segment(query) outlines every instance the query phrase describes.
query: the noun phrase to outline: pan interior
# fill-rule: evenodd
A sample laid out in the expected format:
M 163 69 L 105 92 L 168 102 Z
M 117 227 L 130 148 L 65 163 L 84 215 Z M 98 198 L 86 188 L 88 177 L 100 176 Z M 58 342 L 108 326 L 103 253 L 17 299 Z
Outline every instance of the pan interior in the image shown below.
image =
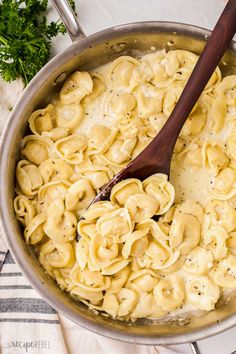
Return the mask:
M 29 277 L 31 282 L 52 306 L 56 308 L 78 324 L 99 334 L 126 341 L 147 344 L 171 344 L 184 342 L 201 338 L 216 333 L 233 325 L 236 321 L 236 293 L 231 295 L 227 300 L 220 304 L 216 310 L 197 316 L 188 315 L 183 318 L 172 319 L 166 323 L 161 323 L 156 320 L 140 320 L 134 323 L 127 323 L 114 320 L 92 312 L 81 303 L 77 302 L 59 289 L 57 284 L 45 273 L 34 254 L 26 245 L 22 236 L 22 231 L 14 215 L 13 207 L 14 185 L 14 174 L 19 152 L 20 142 L 27 128 L 27 122 L 32 111 L 38 108 L 42 108 L 59 89 L 67 76 L 76 69 L 83 70 L 91 70 L 122 55 L 129 55 L 136 56 L 159 49 L 185 49 L 199 54 L 203 48 L 208 32 L 191 26 L 165 23 L 143 23 L 145 24 L 128 25 L 104 31 L 74 44 L 51 61 L 35 78 L 27 88 L 18 104 L 14 109 L 2 140 L 1 158 L 0 165 L 2 218 L 3 228 L 12 252 L 25 274 Z M 223 75 L 236 74 L 236 45 L 232 44 L 222 61 L 220 66 Z

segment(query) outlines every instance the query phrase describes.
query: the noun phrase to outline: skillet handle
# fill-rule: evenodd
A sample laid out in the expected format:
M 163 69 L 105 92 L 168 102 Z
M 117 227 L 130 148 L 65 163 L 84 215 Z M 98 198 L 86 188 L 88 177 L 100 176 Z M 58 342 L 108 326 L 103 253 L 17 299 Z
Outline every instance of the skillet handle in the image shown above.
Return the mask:
M 85 35 L 80 25 L 72 8 L 68 1 L 69 0 L 52 0 L 52 2 L 59 15 L 65 26 L 72 41 L 73 42 L 75 42 L 85 37 Z
M 201 354 L 199 347 L 197 343 L 198 342 L 192 342 L 190 343 L 189 343 L 193 354 Z

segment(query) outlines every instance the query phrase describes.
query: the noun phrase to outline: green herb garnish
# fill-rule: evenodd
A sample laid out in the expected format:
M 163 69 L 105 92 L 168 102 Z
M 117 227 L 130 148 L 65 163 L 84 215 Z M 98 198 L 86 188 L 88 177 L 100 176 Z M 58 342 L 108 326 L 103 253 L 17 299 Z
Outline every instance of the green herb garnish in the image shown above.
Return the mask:
M 48 5 L 48 0 L 3 0 L 0 4 L 0 76 L 6 81 L 12 81 L 19 77 L 27 84 L 46 63 L 50 57 L 51 39 L 60 33 L 65 34 L 66 30 L 61 21 L 53 22 L 47 24 L 45 15 Z

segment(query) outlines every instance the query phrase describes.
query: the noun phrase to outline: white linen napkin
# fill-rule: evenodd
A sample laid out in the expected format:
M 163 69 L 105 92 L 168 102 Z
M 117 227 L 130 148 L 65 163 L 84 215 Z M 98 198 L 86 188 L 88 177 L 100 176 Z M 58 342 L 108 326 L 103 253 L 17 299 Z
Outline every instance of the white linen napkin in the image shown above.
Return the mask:
M 58 315 L 55 310 L 50 307 L 37 293 L 30 285 L 27 280 L 20 271 L 9 252 L 7 252 L 0 274 L 0 332 L 1 336 L 0 341 L 1 354 L 31 353 L 35 354 L 48 353 L 53 353 L 68 354 L 65 344 Z
M 8 250 L 4 239 L 0 230 L 0 354 L 16 354 L 20 353 L 39 354 L 105 354 L 174 354 L 175 352 L 169 349 L 157 346 L 142 346 L 119 342 L 96 335 L 78 326 L 63 316 L 60 315 L 43 300 L 31 286 L 24 276 Z M 13 106 L 23 90 L 23 86 L 22 81 L 18 80 L 10 84 L 5 82 L 0 77 L 0 134 Z

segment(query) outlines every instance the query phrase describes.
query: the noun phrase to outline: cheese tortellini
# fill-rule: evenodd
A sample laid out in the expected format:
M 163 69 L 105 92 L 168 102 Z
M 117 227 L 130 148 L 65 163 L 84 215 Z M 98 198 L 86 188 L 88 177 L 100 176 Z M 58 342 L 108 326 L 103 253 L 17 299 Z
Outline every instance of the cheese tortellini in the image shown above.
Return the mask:
M 31 132 L 22 139 L 19 161 L 15 171 L 16 183 L 14 205 L 16 218 L 21 224 L 25 241 L 34 248 L 41 264 L 49 275 L 54 278 L 62 289 L 92 310 L 119 320 L 134 321 L 140 318 L 152 319 L 183 315 L 189 311 L 212 311 L 225 293 L 236 288 L 236 74 L 222 78 L 220 68 L 216 69 L 190 114 L 176 143 L 172 160 L 170 178 L 161 173 L 157 173 L 142 181 L 134 177 L 121 181 L 113 187 L 109 200 L 91 204 L 96 195 L 112 178 L 144 149 L 160 131 L 167 121 L 198 59 L 197 55 L 186 50 L 152 51 L 137 58 L 125 55 L 90 72 L 76 70 L 67 77 L 60 90 L 47 105 L 34 111 L 29 118 L 29 128 Z
M 194 278 L 189 280 L 186 287 L 187 295 L 187 300 L 188 300 L 190 304 L 195 305 L 198 309 L 202 310 L 206 310 L 208 311 L 214 309 L 217 301 L 219 299 L 220 293 L 219 287 L 211 280 L 206 276 L 200 276 L 196 278 Z

